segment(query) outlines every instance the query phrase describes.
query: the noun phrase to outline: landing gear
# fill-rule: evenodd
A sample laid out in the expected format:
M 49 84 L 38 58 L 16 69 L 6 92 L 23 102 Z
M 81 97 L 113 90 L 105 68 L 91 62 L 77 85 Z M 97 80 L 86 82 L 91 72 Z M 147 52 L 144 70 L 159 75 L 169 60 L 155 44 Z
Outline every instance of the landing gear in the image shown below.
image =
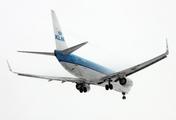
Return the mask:
M 87 88 L 85 87 L 83 87 L 83 91 L 86 93 L 87 92 Z
M 82 92 L 86 93 L 88 91 L 87 87 L 84 86 L 84 84 L 78 84 L 77 82 L 76 87 L 76 89 L 80 91 L 80 93 L 84 93 Z
M 111 90 L 113 89 L 113 85 L 111 84 L 109 84 L 110 91 Z
M 122 99 L 125 100 L 126 99 L 125 92 L 122 92 L 122 96 L 123 94 Z
M 123 96 L 122 99 L 125 100 L 126 98 L 126 96 Z
M 108 90 L 110 89 L 111 91 L 113 89 L 113 85 L 110 83 L 111 81 L 109 78 L 108 84 L 105 85 L 105 89 Z
M 83 91 L 82 87 L 79 89 L 80 93 L 83 93 Z
M 105 85 L 105 89 L 108 90 L 109 90 L 109 85 Z

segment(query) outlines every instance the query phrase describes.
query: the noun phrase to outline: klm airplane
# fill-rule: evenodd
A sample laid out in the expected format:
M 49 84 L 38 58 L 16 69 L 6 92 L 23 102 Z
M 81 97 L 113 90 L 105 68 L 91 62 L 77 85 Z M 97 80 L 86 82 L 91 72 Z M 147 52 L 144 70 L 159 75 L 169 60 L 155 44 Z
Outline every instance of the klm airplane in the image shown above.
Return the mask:
M 96 85 L 100 86 L 105 87 L 106 90 L 114 90 L 122 93 L 123 96 L 122 99 L 126 99 L 126 95 L 130 90 L 133 85 L 133 84 L 132 80 L 128 78 L 128 76 L 141 70 L 165 58 L 166 58 L 169 52 L 168 48 L 167 39 L 166 42 L 166 52 L 158 56 L 143 63 L 134 66 L 124 70 L 116 72 L 93 62 L 86 59 L 73 54 L 72 53 L 84 45 L 88 43 L 89 42 L 86 42 L 76 45 L 72 47 L 67 47 L 62 31 L 56 16 L 55 11 L 51 10 L 53 25 L 55 38 L 56 48 L 53 52 L 41 52 L 23 51 L 19 51 L 17 52 L 27 53 L 31 53 L 45 55 L 55 56 L 59 62 L 64 68 L 66 70 L 70 73 L 75 76 L 75 78 L 67 77 L 59 77 L 49 76 L 39 75 L 29 74 L 17 72 L 12 71 L 12 70 L 7 60 L 8 66 L 10 71 L 21 76 L 24 76 L 38 78 L 46 79 L 50 81 L 56 80 L 55 81 L 67 82 L 71 82 L 76 84 L 76 89 L 81 93 L 90 91 L 90 85 Z

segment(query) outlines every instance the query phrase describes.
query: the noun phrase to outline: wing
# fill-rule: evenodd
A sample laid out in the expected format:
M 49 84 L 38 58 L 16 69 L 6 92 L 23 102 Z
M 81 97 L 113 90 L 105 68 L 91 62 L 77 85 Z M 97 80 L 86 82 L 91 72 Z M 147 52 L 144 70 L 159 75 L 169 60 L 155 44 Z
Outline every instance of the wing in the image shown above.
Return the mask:
M 118 79 L 127 77 L 128 76 L 141 70 L 149 66 L 150 66 L 155 63 L 158 62 L 163 59 L 166 58 L 169 53 L 167 39 L 166 42 L 166 51 L 165 53 L 158 56 L 145 62 L 134 66 L 129 68 L 116 73 L 111 74 L 106 76 L 102 78 L 103 81 L 102 82 L 112 78 L 115 78 L 115 82 L 119 80 Z
M 65 82 L 79 83 L 83 83 L 84 81 L 84 79 L 80 78 L 76 78 L 66 77 L 62 77 L 48 76 L 39 75 L 29 74 L 17 72 L 14 72 L 11 68 L 9 62 L 8 64 L 8 60 L 7 63 L 10 71 L 20 76 L 23 76 L 36 78 L 47 79 L 49 81 L 53 81 L 53 80 L 57 81 L 61 81 L 62 83 Z

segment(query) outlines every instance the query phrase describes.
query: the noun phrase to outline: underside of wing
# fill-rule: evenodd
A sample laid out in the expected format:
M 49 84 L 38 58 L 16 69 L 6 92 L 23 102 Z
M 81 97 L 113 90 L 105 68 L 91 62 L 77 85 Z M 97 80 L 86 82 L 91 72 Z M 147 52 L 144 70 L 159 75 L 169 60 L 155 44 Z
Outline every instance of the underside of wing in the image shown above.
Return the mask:
M 154 58 L 142 63 L 129 68 L 116 73 L 111 74 L 106 76 L 102 78 L 102 81 L 105 81 L 112 78 L 116 78 L 116 81 L 119 81 L 117 80 L 122 79 L 128 76 L 141 70 L 149 66 L 153 65 L 153 64 L 158 62 L 165 58 L 166 58 L 169 53 L 167 39 L 166 42 L 166 52 Z
M 8 64 L 8 60 L 7 63 L 10 71 L 20 76 L 23 76 L 36 78 L 47 79 L 49 81 L 54 81 L 52 80 L 57 81 L 66 82 L 79 83 L 83 83 L 84 81 L 84 79 L 80 78 L 65 77 L 61 77 L 51 76 L 38 75 L 32 74 L 22 73 L 18 72 L 14 72 L 11 68 L 9 62 Z
M 32 77 L 35 78 L 47 79 L 49 81 L 61 81 L 62 83 L 65 82 L 80 83 L 84 82 L 84 80 L 80 78 L 65 77 L 61 77 L 51 76 L 37 75 L 32 74 L 20 73 L 15 73 L 18 74 L 20 76 Z

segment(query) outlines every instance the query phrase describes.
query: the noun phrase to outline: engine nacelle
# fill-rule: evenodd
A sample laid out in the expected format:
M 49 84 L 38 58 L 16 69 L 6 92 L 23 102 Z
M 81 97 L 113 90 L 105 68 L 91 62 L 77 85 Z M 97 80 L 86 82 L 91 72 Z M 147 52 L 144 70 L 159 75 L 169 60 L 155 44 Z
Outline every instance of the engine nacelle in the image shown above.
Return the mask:
M 77 83 L 76 85 L 76 89 L 80 91 L 82 94 L 82 92 L 86 92 L 90 91 L 90 85 L 89 84 Z
M 133 81 L 131 79 L 127 78 L 121 78 L 119 81 L 120 84 L 124 86 L 127 86 L 128 87 L 133 85 Z

